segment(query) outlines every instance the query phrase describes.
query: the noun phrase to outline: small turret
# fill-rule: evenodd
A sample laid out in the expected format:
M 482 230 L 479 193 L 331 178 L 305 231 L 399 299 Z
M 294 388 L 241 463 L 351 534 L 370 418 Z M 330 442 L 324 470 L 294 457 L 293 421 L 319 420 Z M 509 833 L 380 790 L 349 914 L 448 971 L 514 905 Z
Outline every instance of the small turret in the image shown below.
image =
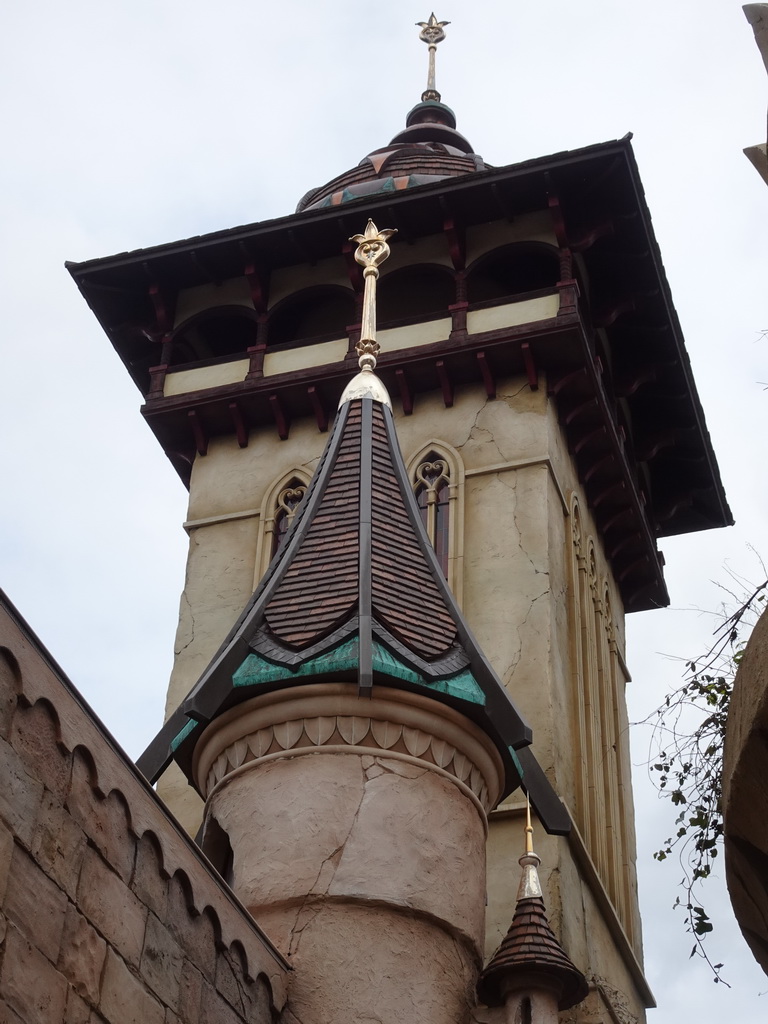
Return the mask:
M 530 802 L 527 813 L 525 854 L 518 860 L 523 870 L 518 892 L 516 911 L 508 933 L 482 974 L 478 986 L 479 999 L 488 1006 L 505 1006 L 507 1020 L 524 1021 L 534 1024 L 556 1024 L 558 1011 L 566 1010 L 586 997 L 589 988 L 584 975 L 576 968 L 559 943 L 548 922 L 538 871 L 541 860 L 533 850 Z

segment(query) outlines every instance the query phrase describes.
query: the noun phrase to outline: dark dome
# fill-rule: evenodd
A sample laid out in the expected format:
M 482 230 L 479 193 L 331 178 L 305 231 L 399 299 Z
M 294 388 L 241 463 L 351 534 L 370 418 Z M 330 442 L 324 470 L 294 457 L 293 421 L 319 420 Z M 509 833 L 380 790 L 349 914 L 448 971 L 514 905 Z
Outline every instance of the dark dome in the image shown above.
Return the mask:
M 392 139 L 389 145 L 367 155 L 358 165 L 318 188 L 310 190 L 299 202 L 297 211 L 338 205 L 368 195 L 401 190 L 485 169 L 483 159 L 473 152 L 469 141 L 457 131 L 455 115 L 449 107 L 435 99 L 419 102 L 407 115 L 405 128 Z

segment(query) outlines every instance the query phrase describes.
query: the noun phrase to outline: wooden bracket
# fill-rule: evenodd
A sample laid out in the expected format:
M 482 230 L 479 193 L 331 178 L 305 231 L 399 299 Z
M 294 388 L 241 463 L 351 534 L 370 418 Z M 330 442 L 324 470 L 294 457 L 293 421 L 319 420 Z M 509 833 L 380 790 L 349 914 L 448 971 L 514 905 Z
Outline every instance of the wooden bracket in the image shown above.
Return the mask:
M 445 407 L 450 408 L 453 406 L 454 398 L 454 389 L 444 360 L 437 360 L 435 364 L 438 378 L 441 388 Z
M 413 410 L 413 396 L 409 386 L 406 374 L 403 369 L 396 369 L 395 374 L 397 381 L 404 415 L 408 416 L 412 414 Z
M 328 416 L 317 387 L 313 385 L 308 387 L 307 392 L 316 420 L 319 432 L 327 432 L 328 426 Z
M 531 391 L 538 391 L 539 383 L 538 371 L 535 364 L 532 351 L 529 342 L 524 342 L 521 346 L 521 351 L 528 381 Z
M 282 406 L 279 396 L 274 393 L 269 396 L 269 401 L 272 411 L 280 440 L 287 440 L 289 433 L 289 423 Z
M 248 446 L 248 437 L 249 433 L 247 424 L 242 410 L 237 401 L 231 401 L 228 405 L 239 447 L 244 448 Z
M 485 352 L 480 350 L 476 355 L 487 397 L 490 399 L 496 399 L 496 383 Z
M 197 451 L 200 456 L 206 456 L 208 448 L 208 438 L 202 418 L 196 410 L 189 410 L 187 415 L 191 426 L 195 445 Z

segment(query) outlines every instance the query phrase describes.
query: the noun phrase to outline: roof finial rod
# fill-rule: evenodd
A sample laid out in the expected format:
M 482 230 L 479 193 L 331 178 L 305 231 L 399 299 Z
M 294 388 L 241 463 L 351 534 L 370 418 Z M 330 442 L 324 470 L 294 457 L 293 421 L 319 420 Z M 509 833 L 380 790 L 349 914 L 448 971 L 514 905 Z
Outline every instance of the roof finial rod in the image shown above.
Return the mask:
M 356 234 L 349 239 L 358 243 L 354 259 L 363 267 L 364 287 L 361 335 L 356 347 L 360 372 L 346 387 L 340 401 L 340 406 L 354 399 L 369 396 L 391 407 L 389 397 L 384 386 L 374 373 L 380 348 L 376 338 L 376 283 L 379 276 L 379 266 L 391 255 L 387 240 L 396 233 L 396 229 L 379 229 L 370 218 L 363 234 Z
M 376 282 L 379 276 L 379 266 L 391 255 L 387 240 L 396 233 L 396 229 L 385 229 L 379 230 L 373 221 L 369 218 L 364 234 L 356 234 L 349 239 L 358 243 L 354 259 L 363 267 L 364 289 L 361 336 L 356 348 L 361 370 L 374 370 L 380 349 L 376 336 Z
M 441 94 L 436 90 L 435 71 L 435 57 L 437 44 L 445 39 L 444 26 L 451 23 L 447 21 L 438 22 L 433 11 L 427 22 L 416 23 L 422 30 L 418 38 L 427 43 L 429 50 L 429 64 L 427 88 L 421 98 L 422 102 L 431 101 L 441 102 Z
M 542 891 L 537 869 L 541 863 L 541 858 L 533 851 L 533 830 L 531 822 L 531 814 L 530 801 L 528 797 L 526 812 L 525 843 L 525 854 L 518 860 L 523 870 L 517 896 L 517 900 L 542 896 Z

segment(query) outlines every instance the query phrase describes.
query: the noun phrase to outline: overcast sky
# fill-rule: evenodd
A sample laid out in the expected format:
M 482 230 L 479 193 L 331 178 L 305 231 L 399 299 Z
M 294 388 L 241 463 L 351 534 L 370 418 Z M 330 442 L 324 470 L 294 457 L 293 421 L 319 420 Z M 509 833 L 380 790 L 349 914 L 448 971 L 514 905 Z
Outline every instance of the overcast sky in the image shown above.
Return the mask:
M 426 51 L 413 24 L 430 11 L 408 0 L 384 4 L 176 0 L 42 0 L 3 6 L 0 28 L 4 157 L 0 166 L 2 337 L 0 384 L 0 583 L 132 757 L 137 756 L 160 724 L 186 558 L 185 491 L 138 412 L 141 398 L 62 265 L 290 213 L 306 190 L 335 176 L 395 135 L 426 84 Z M 476 150 L 494 166 L 633 134 L 638 164 L 737 527 L 663 543 L 672 608 L 630 618 L 631 716 L 640 720 L 679 680 L 680 662 L 706 648 L 717 608 L 727 567 L 759 582 L 761 569 L 748 544 L 768 555 L 766 532 L 766 369 L 765 236 L 768 190 L 741 150 L 764 139 L 768 80 L 740 3 L 729 0 L 648 0 L 641 4 L 591 0 L 520 4 L 479 0 L 435 11 L 452 24 L 438 54 L 438 87 Z M 732 920 L 721 882 L 715 879 L 704 905 L 719 912 L 710 945 L 733 989 L 713 984 L 705 966 L 687 957 L 692 943 L 672 905 L 680 869 L 652 862 L 651 853 L 668 833 L 674 814 L 650 789 L 639 766 L 636 793 L 647 974 L 660 1008 L 648 1015 L 652 1024 L 763 1020 L 768 1012 L 768 986 Z M 633 758 L 641 766 L 648 741 L 636 735 Z

